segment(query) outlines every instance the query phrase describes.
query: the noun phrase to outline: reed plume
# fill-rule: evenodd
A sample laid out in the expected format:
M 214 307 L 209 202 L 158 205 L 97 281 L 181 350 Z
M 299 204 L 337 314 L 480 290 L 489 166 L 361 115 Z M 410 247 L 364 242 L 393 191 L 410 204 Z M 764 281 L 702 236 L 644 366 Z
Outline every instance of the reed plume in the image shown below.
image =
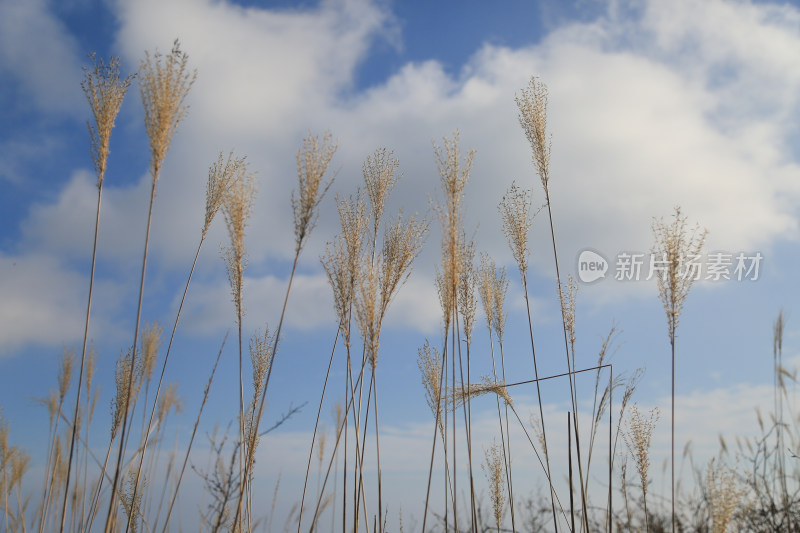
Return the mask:
M 490 490 L 490 496 L 497 532 L 499 533 L 503 519 L 506 496 L 504 489 L 504 478 L 505 478 L 503 453 L 497 443 L 493 442 L 491 446 L 485 450 L 485 456 L 486 462 L 482 466 L 486 474 Z
M 498 208 L 501 215 L 503 232 L 511 248 L 512 254 L 523 277 L 527 274 L 530 251 L 528 244 L 528 234 L 535 214 L 532 214 L 532 198 L 531 191 L 520 189 L 514 181 L 504 195 Z
M 187 115 L 189 106 L 185 104 L 186 97 L 197 76 L 196 72 L 188 69 L 188 55 L 181 51 L 179 41 L 175 40 L 170 53 L 165 56 L 156 51 L 152 56 L 147 51 L 140 67 L 139 78 L 141 96 L 144 106 L 144 120 L 151 151 L 151 174 L 154 182 L 159 178 L 160 171 L 178 125 Z
M 646 528 L 649 532 L 649 522 L 646 499 L 649 467 L 651 463 L 649 453 L 652 433 L 660 414 L 657 408 L 650 410 L 649 415 L 645 415 L 639 410 L 638 406 L 634 404 L 626 424 L 626 428 L 623 432 L 623 438 L 634 460 L 641 482 Z
M 107 64 L 102 58 L 97 58 L 95 54 L 89 54 L 93 64 L 92 70 L 84 69 L 84 79 L 80 85 L 88 100 L 92 114 L 93 122 L 87 122 L 90 138 L 91 153 L 97 178 L 97 187 L 101 188 L 106 174 L 107 162 L 110 151 L 110 137 L 123 100 L 132 80 L 133 76 L 129 75 L 124 78 L 120 78 L 120 58 L 112 57 Z
M 532 161 L 537 170 L 544 188 L 548 190 L 549 178 L 549 171 L 551 148 L 551 138 L 547 132 L 547 117 L 548 91 L 546 86 L 540 79 L 533 77 L 529 82 L 528 86 L 522 90 L 521 96 L 514 97 L 519 110 L 519 121 L 532 148 Z
M 297 151 L 298 183 L 298 189 L 297 196 L 292 192 L 291 200 L 294 216 L 294 229 L 297 255 L 306 242 L 308 236 L 315 226 L 318 215 L 317 207 L 333 182 L 332 178 L 324 182 L 325 173 L 337 149 L 337 144 L 333 142 L 331 134 L 327 132 L 320 141 L 318 136 L 308 135 L 303 141 L 303 148 Z

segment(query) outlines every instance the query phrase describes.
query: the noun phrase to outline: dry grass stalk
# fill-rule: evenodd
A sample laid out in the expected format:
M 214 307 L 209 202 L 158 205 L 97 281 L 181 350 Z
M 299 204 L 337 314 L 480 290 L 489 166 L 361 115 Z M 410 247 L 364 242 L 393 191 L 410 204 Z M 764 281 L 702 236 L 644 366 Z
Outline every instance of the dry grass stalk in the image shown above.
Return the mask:
M 69 389 L 75 362 L 75 355 L 73 349 L 64 347 L 58 361 L 58 368 L 56 390 L 51 392 L 44 401 L 40 400 L 47 406 L 50 422 L 50 435 L 48 447 L 48 456 L 45 471 L 42 496 L 42 507 L 39 524 L 39 532 L 43 531 L 46 527 L 50 502 L 54 499 L 53 489 L 61 484 L 56 482 L 60 462 L 66 466 L 65 459 L 62 455 L 61 442 L 58 436 L 58 429 L 65 397 Z M 75 422 L 73 420 L 73 427 L 69 431 L 73 431 Z M 62 482 L 66 479 L 66 471 Z
M 137 352 L 151 224 L 157 184 L 162 166 L 178 124 L 186 115 L 188 107 L 183 103 L 196 77 L 196 72 L 187 72 L 188 56 L 180 50 L 179 42 L 175 40 L 171 53 L 165 59 L 157 52 L 151 57 L 146 51 L 145 58 L 140 65 L 140 91 L 144 108 L 145 131 L 148 135 L 151 153 L 150 168 L 152 181 L 147 221 L 138 300 L 132 348 L 133 355 Z M 128 404 L 126 403 L 123 410 L 121 434 L 109 501 L 105 530 L 108 533 L 115 527 L 116 503 L 127 439 L 128 417 Z M 136 500 L 138 483 L 134 482 L 132 501 Z M 132 388 L 132 381 L 127 386 Z M 131 380 L 134 372 L 130 372 Z M 130 526 L 131 514 L 128 524 Z
M 111 133 L 119 110 L 132 78 L 128 76 L 121 80 L 119 70 L 119 58 L 112 58 L 107 65 L 102 58 L 98 61 L 92 53 L 93 67 L 92 71 L 86 70 L 81 86 L 88 100 L 95 124 L 87 123 L 90 136 L 90 147 L 97 177 L 98 195 L 87 307 L 75 406 L 73 421 L 77 421 L 81 401 L 82 385 L 87 348 L 98 240 L 100 211 L 102 195 L 102 187 L 106 173 Z M 61 512 L 62 522 L 60 528 L 63 532 L 66 513 L 67 495 L 69 491 L 72 461 L 77 431 L 73 431 L 71 436 L 64 495 Z M 91 388 L 87 386 L 87 395 Z
M 291 199 L 294 216 L 294 228 L 296 247 L 296 252 L 298 255 L 315 224 L 318 215 L 317 207 L 332 183 L 332 178 L 325 182 L 323 180 L 328 167 L 338 146 L 332 140 L 332 136 L 328 133 L 320 140 L 317 136 L 309 135 L 303 141 L 303 147 L 297 151 L 298 183 L 298 194 L 292 193 Z
M 736 472 L 714 459 L 709 462 L 706 473 L 706 485 L 711 517 L 711 533 L 726 533 L 733 522 L 737 510 L 745 494 L 745 488 L 738 483 Z
M 671 484 L 672 530 L 675 531 L 675 467 L 674 463 L 675 449 L 675 347 L 676 331 L 680 314 L 694 280 L 694 275 L 688 270 L 683 270 L 684 261 L 695 259 L 699 255 L 708 232 L 696 225 L 690 232 L 687 227 L 687 217 L 682 215 L 680 207 L 676 207 L 672 223 L 668 224 L 662 220 L 654 220 L 652 226 L 655 242 L 652 252 L 655 259 L 663 262 L 662 268 L 656 271 L 656 275 L 659 295 L 666 313 L 668 324 L 668 334 L 671 350 L 672 371 L 671 388 Z
M 244 163 L 244 158 L 235 158 L 233 152 L 229 153 L 227 160 L 223 161 L 223 155 L 221 151 L 217 160 L 210 167 L 207 181 L 206 194 L 206 206 L 200 240 L 183 292 L 178 308 L 162 366 L 149 419 L 144 434 L 149 435 L 156 416 L 156 410 L 161 408 L 160 399 L 161 389 L 177 328 L 188 292 L 189 286 L 198 260 L 199 254 L 213 220 L 223 204 L 233 182 L 240 177 Z M 138 472 L 141 472 L 149 441 L 145 440 L 140 456 Z M 159 424 L 161 424 L 161 414 L 159 414 Z
M 504 461 L 503 454 L 499 445 L 495 442 L 485 451 L 486 462 L 482 466 L 486 474 L 490 490 L 490 496 L 496 528 L 499 533 L 503 519 L 506 500 L 505 487 L 505 480 Z
M 158 51 L 151 55 L 145 51 L 145 58 L 140 65 L 139 78 L 141 97 L 143 102 L 145 127 L 149 140 L 151 152 L 151 172 L 154 182 L 158 179 L 160 170 L 178 125 L 188 112 L 188 106 L 184 103 L 190 89 L 196 78 L 196 71 L 188 71 L 188 57 L 180 48 L 180 42 L 176 40 L 170 53 L 163 57 Z
M 489 376 L 483 376 L 480 383 L 464 384 L 456 384 L 455 389 L 446 396 L 454 400 L 455 406 L 457 408 L 464 404 L 467 400 L 491 393 L 495 394 L 505 402 L 508 406 L 513 406 L 513 402 L 504 383 L 495 381 Z
M 532 77 L 527 87 L 522 90 L 521 96 L 514 97 L 519 109 L 519 121 L 532 148 L 533 154 L 532 160 L 538 172 L 544 188 L 548 191 L 550 153 L 551 149 L 551 139 L 547 132 L 547 115 L 548 93 L 546 85 L 538 78 Z
M 236 312 L 238 335 L 239 369 L 239 398 L 240 402 L 239 419 L 239 460 L 240 506 L 245 490 L 246 478 L 244 470 L 245 466 L 245 419 L 243 369 L 242 318 L 244 313 L 243 298 L 243 276 L 247 263 L 247 255 L 244 243 L 245 230 L 252 210 L 255 192 L 255 182 L 254 175 L 250 173 L 244 159 L 240 159 L 236 167 L 237 174 L 232 179 L 229 187 L 223 197 L 222 209 L 230 239 L 230 245 L 223 254 Z M 237 523 L 241 513 L 237 511 L 236 520 L 238 528 L 241 524 Z

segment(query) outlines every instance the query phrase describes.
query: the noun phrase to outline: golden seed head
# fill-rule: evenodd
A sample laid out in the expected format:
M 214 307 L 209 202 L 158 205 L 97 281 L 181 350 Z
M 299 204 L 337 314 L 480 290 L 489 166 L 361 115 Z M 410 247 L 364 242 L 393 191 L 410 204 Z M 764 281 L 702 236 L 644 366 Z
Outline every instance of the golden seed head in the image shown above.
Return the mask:
M 421 374 L 422 383 L 425 390 L 426 401 L 434 417 L 438 418 L 440 431 L 443 431 L 443 421 L 441 415 L 441 403 L 446 399 L 442 397 L 441 382 L 442 365 L 441 362 L 441 355 L 436 348 L 431 346 L 427 339 L 424 346 L 418 350 L 418 357 L 417 364 Z
M 209 168 L 206 192 L 206 205 L 204 223 L 202 233 L 202 239 L 205 239 L 211 223 L 216 214 L 222 206 L 226 195 L 234 182 L 246 169 L 245 157 L 235 158 L 233 152 L 228 153 L 227 159 L 223 161 L 223 154 L 221 151 L 217 160 Z
M 576 318 L 576 295 L 578 288 L 577 281 L 569 274 L 565 291 L 562 287 L 559 292 L 559 296 L 563 314 L 564 324 L 570 344 L 574 347 L 576 339 L 575 316 Z
M 485 449 L 485 463 L 482 467 L 487 477 L 489 484 L 494 517 L 496 526 L 499 532 L 502 522 L 506 500 L 505 489 L 505 462 L 503 452 L 495 440 L 493 443 L 489 448 Z
M 459 277 L 459 252 L 463 235 L 463 224 L 462 203 L 465 186 L 469 178 L 475 154 L 474 150 L 470 150 L 462 160 L 459 144 L 459 132 L 455 131 L 452 139 L 443 138 L 443 147 L 437 146 L 434 142 L 434 153 L 444 196 L 443 205 L 436 206 L 442 229 L 442 275 L 445 281 L 449 286 L 443 293 L 440 289 L 440 297 L 445 296 L 445 315 L 455 311 L 456 289 Z M 449 318 L 445 318 L 445 322 L 449 325 Z
M 188 107 L 184 102 L 190 89 L 196 78 L 196 71 L 188 71 L 188 56 L 180 50 L 180 42 L 175 39 L 171 52 L 165 56 L 156 51 L 152 56 L 147 51 L 140 67 L 139 76 L 140 90 L 144 108 L 145 129 L 149 139 L 151 154 L 151 172 L 154 182 L 158 179 L 160 170 L 179 122 L 187 115 Z
M 74 350 L 71 348 L 64 348 L 61 357 L 59 358 L 58 379 L 58 392 L 59 402 L 63 402 L 65 396 L 69 388 L 69 383 L 70 383 L 75 360 Z
M 551 147 L 551 139 L 547 132 L 547 115 L 548 93 L 546 85 L 537 78 L 532 76 L 527 87 L 523 89 L 521 95 L 514 98 L 519 109 L 519 121 L 532 148 L 532 159 L 548 197 L 549 168 Z
M 395 158 L 393 152 L 388 151 L 384 148 L 379 148 L 372 155 L 368 156 L 363 165 L 363 175 L 371 207 L 371 212 L 375 234 L 377 234 L 378 228 L 384 212 L 386 200 L 399 178 L 397 171 L 399 164 L 399 160 Z
M 303 147 L 297 151 L 298 183 L 297 197 L 293 191 L 291 200 L 294 216 L 294 229 L 296 241 L 296 252 L 299 253 L 305 243 L 306 239 L 315 225 L 318 214 L 317 207 L 332 183 L 333 177 L 326 182 L 323 180 L 328 167 L 337 149 L 337 144 L 333 142 L 331 134 L 327 132 L 321 140 L 316 136 L 310 135 L 303 140 Z
M 472 332 L 474 328 L 474 321 L 477 304 L 477 299 L 475 295 L 476 273 L 474 266 L 475 247 L 473 240 L 467 243 L 465 239 L 462 239 L 462 244 L 460 248 L 459 260 L 461 264 L 459 267 L 459 274 L 457 298 L 457 304 L 459 312 L 462 318 L 462 325 L 467 343 L 470 344 L 472 339 Z
M 502 219 L 503 231 L 511 248 L 513 256 L 523 276 L 527 273 L 528 265 L 528 257 L 530 253 L 528 246 L 528 232 L 531 226 L 533 218 L 531 211 L 532 202 L 530 190 L 522 190 L 513 182 L 498 206 Z
M 379 315 L 382 320 L 389 304 L 399 288 L 409 277 L 413 262 L 419 254 L 427 232 L 428 224 L 426 220 L 417 220 L 416 214 L 407 220 L 403 220 L 401 213 L 395 221 L 387 226 L 384 236 L 381 265 L 379 276 L 380 294 Z
M 708 231 L 696 225 L 691 231 L 687 227 L 687 217 L 682 215 L 680 207 L 676 207 L 672 223 L 666 223 L 663 219 L 653 220 L 652 229 L 654 235 L 655 243 L 651 252 L 657 261 L 664 261 L 665 268 L 656 271 L 656 276 L 659 294 L 667 316 L 670 340 L 673 341 L 679 317 L 689 291 L 694 281 L 694 276 L 689 272 L 684 271 L 684 261 L 695 258 L 700 254 Z
M 380 257 L 375 266 L 364 259 L 362 267 L 362 272 L 358 280 L 354 301 L 356 310 L 357 324 L 361 334 L 367 358 L 374 369 L 377 363 L 381 325 L 381 319 L 377 301 L 379 296 L 379 273 L 382 261 Z
M 157 409 L 157 420 L 161 423 L 164 421 L 170 410 L 174 410 L 175 413 L 182 413 L 183 406 L 177 391 L 177 383 L 174 382 L 169 384 L 159 398 Z
M 90 141 L 91 151 L 97 177 L 97 186 L 101 187 L 104 180 L 107 164 L 110 136 L 123 100 L 132 80 L 131 74 L 121 80 L 119 71 L 120 63 L 119 57 L 112 57 L 107 65 L 102 58 L 97 59 L 95 54 L 89 54 L 93 64 L 92 70 L 84 68 L 84 78 L 81 85 L 89 103 L 92 114 L 93 122 L 87 122 L 90 135 Z
M 635 461 L 642 485 L 642 492 L 646 497 L 647 487 L 648 471 L 651 463 L 649 455 L 650 444 L 653 430 L 660 415 L 660 411 L 656 408 L 651 409 L 648 415 L 642 414 L 635 403 L 631 408 L 631 412 L 626 423 L 626 427 L 622 433 L 624 441 Z
M 144 327 L 142 333 L 141 354 L 136 363 L 142 367 L 138 371 L 142 376 L 145 381 L 149 381 L 152 376 L 158 356 L 158 351 L 161 346 L 161 336 L 163 332 L 163 328 L 156 322 Z
M 230 239 L 230 246 L 222 251 L 234 302 L 237 309 L 237 315 L 243 314 L 242 290 L 243 274 L 247 264 L 247 255 L 244 243 L 245 231 L 253 205 L 256 187 L 254 174 L 248 172 L 247 166 L 242 158 L 236 166 L 236 173 L 232 178 L 222 200 L 222 209 Z

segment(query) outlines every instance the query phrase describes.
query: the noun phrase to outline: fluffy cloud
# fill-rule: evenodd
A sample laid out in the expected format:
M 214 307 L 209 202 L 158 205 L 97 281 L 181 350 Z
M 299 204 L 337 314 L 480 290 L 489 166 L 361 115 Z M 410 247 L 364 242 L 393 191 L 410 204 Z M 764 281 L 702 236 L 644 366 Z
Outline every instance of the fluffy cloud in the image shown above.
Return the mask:
M 0 292 L 3 296 L 0 306 L 0 323 L 4 324 L 0 332 L 0 357 L 13 352 L 16 348 L 33 343 L 39 347 L 82 342 L 84 331 L 88 278 L 68 268 L 55 257 L 36 253 L 14 256 L 0 255 Z M 105 295 L 93 301 L 94 311 L 90 337 L 102 330 L 104 340 L 117 340 L 121 331 L 110 315 L 114 309 L 114 302 L 122 292 L 114 283 L 98 280 L 95 286 L 96 292 Z
M 75 40 L 63 23 L 56 18 L 49 9 L 47 0 L 3 0 L 0 4 L 0 70 L 5 70 L 18 80 L 22 88 L 32 96 L 35 104 L 45 111 L 76 113 L 80 99 L 80 63 Z
M 519 49 L 486 45 L 455 75 L 448 74 L 436 60 L 406 64 L 382 83 L 363 90 L 353 86 L 354 73 L 375 39 L 394 35 L 398 29 L 385 7 L 361 0 L 329 0 L 314 9 L 273 11 L 221 2 L 118 2 L 118 44 L 128 65 L 156 46 L 166 51 L 177 36 L 200 74 L 190 96 L 191 114 L 180 127 L 159 185 L 152 240 L 155 261 L 171 269 L 187 268 L 202 217 L 205 172 L 220 149 L 246 154 L 259 180 L 259 192 L 246 239 L 252 266 L 289 258 L 294 249 L 290 197 L 296 174 L 294 153 L 303 134 L 330 128 L 339 140 L 334 189 L 348 195 L 361 184 L 361 161 L 379 145 L 395 150 L 403 176 L 389 202 L 389 211 L 429 213 L 439 187 L 431 142 L 460 128 L 462 149 L 478 149 L 465 201 L 467 232 L 475 232 L 477 245 L 505 263 L 511 263 L 495 207 L 512 180 L 533 189 L 535 206 L 544 202 L 513 99 L 535 73 L 550 89 L 549 125 L 553 135 L 551 198 L 562 263 L 569 266 L 579 250 L 590 246 L 610 256 L 621 250 L 649 250 L 651 217 L 669 215 L 676 204 L 710 231 L 709 248 L 735 251 L 764 249 L 797 230 L 800 173 L 790 144 L 800 85 L 800 70 L 787 61 L 800 46 L 796 11 L 789 7 L 686 1 L 666 11 L 658 1 L 645 4 L 641 10 L 614 10 L 589 23 L 572 23 L 554 30 L 538 44 Z M 89 213 L 91 178 L 76 176 L 54 204 L 34 207 L 24 232 L 30 248 L 71 255 L 73 235 L 86 234 L 90 218 L 72 209 L 78 204 Z M 141 253 L 136 218 L 143 220 L 149 184 L 145 175 L 134 187 L 120 188 L 107 181 L 103 221 L 106 253 L 123 263 Z M 402 291 L 391 320 L 420 328 L 420 307 L 439 315 L 430 290 L 438 258 L 436 222 L 416 269 L 419 277 Z M 322 280 L 317 258 L 339 225 L 333 200 L 328 197 L 302 262 L 313 280 Z M 534 223 L 531 239 L 534 266 L 545 276 L 553 275 L 547 220 L 541 215 Z M 320 302 L 308 296 L 293 303 L 306 324 L 321 324 Z M 250 285 L 266 295 L 282 273 L 277 272 Z M 210 236 L 211 245 L 226 239 L 219 222 Z M 224 279 L 220 276 L 209 294 L 223 294 Z M 739 36 L 757 36 L 760 46 L 747 46 Z M 608 287 L 617 299 L 631 292 Z

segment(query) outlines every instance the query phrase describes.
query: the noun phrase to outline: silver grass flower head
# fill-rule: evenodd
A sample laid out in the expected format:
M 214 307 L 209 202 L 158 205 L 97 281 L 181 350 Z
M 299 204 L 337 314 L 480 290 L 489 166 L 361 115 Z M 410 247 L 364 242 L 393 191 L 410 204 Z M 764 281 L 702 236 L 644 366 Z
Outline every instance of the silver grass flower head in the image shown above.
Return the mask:
M 151 173 L 154 181 L 158 179 L 160 171 L 178 125 L 185 117 L 188 111 L 185 101 L 189 91 L 196 78 L 196 71 L 188 70 L 188 57 L 180 48 L 180 42 L 176 40 L 170 53 L 165 56 L 156 51 L 152 56 L 147 52 L 141 64 L 139 74 L 140 91 L 144 107 L 145 129 L 149 139 L 151 154 Z

